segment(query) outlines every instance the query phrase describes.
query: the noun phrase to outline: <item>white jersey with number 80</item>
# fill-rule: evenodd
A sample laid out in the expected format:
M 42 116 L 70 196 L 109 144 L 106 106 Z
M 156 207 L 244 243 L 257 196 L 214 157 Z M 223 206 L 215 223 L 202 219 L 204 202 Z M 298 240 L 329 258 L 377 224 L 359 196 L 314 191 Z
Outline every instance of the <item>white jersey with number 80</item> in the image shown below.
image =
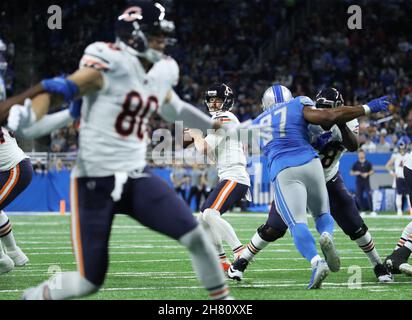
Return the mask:
M 164 103 L 167 94 L 178 81 L 179 75 L 179 69 L 176 61 L 169 57 L 165 57 L 153 65 L 147 73 L 138 58 L 130 53 L 122 43 L 118 45 L 100 42 L 96 42 L 87 47 L 80 63 L 80 68 L 89 67 L 99 70 L 103 74 L 104 86 L 100 91 L 83 97 L 81 116 L 79 140 L 79 152 L 74 175 L 94 177 L 109 176 L 121 171 L 126 172 L 143 169 L 146 165 L 146 150 L 149 137 L 147 135 L 147 124 L 152 114 L 158 111 L 160 106 Z

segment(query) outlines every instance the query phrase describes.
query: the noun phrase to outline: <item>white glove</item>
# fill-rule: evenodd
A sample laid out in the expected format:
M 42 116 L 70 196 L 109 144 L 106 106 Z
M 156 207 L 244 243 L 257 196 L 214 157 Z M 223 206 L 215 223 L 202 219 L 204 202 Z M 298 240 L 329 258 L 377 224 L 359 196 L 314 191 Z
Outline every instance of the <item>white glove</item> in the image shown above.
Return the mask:
M 19 131 L 29 126 L 36 121 L 36 116 L 34 112 L 31 107 L 32 101 L 29 99 L 25 99 L 23 106 L 17 104 L 11 107 L 8 118 L 7 123 L 7 128 L 13 131 Z

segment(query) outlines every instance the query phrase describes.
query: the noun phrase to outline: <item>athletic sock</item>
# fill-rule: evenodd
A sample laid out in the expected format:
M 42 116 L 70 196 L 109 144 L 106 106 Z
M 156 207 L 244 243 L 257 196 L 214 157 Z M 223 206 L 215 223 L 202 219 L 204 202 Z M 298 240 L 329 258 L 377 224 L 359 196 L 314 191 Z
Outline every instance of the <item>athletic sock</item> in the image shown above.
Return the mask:
M 215 300 L 226 299 L 229 295 L 229 290 L 226 284 L 224 274 L 217 257 L 217 253 L 213 246 L 208 239 L 203 229 L 199 226 L 182 236 L 179 240 L 184 246 L 188 248 L 192 261 L 193 267 L 196 272 L 198 278 L 205 288 L 208 290 L 210 298 Z
M 316 267 L 317 262 L 323 259 L 319 256 L 321 255 L 317 255 L 313 257 L 310 262 L 311 263 L 311 267 L 313 268 Z
M 403 211 L 402 208 L 402 195 L 398 194 L 396 194 L 396 202 L 395 200 L 396 204 L 397 212 L 401 212 Z
M 0 211 L 0 239 L 5 248 L 6 251 L 13 251 L 15 250 L 17 245 L 16 244 L 12 230 L 12 226 L 7 216 L 4 212 L 5 211 Z
M 0 259 L 2 259 L 5 255 L 5 251 L 4 253 L 3 248 L 0 241 Z
M 305 257 L 309 262 L 318 254 L 316 246 L 315 241 L 307 225 L 303 223 L 298 223 L 290 227 L 290 228 L 294 241 L 296 247 L 303 257 Z
M 241 258 L 245 259 L 250 262 L 254 257 L 257 254 L 269 244 L 270 243 L 264 240 L 259 236 L 258 232 L 256 232 L 250 241 L 247 245 L 245 250 L 241 253 Z
M 366 255 L 369 259 L 372 265 L 374 266 L 382 263 L 382 261 L 375 247 L 375 245 L 373 239 L 371 235 L 368 230 L 362 237 L 361 237 L 355 240 L 355 241 L 359 247 Z
M 233 228 L 227 221 L 222 218 L 217 210 L 211 209 L 210 208 L 205 210 L 204 209 L 203 218 L 209 225 L 212 229 L 217 231 L 223 240 L 227 242 L 227 244 L 231 247 L 232 251 L 242 245 L 235 232 Z
M 410 222 L 404 229 L 395 249 L 395 250 L 399 248 L 404 246 L 404 245 L 408 244 L 408 248 L 412 248 L 412 222 Z
M 325 232 L 327 232 L 331 235 L 333 235 L 334 229 L 334 220 L 330 213 L 326 213 L 315 217 L 315 220 L 316 228 L 319 234 L 321 234 Z

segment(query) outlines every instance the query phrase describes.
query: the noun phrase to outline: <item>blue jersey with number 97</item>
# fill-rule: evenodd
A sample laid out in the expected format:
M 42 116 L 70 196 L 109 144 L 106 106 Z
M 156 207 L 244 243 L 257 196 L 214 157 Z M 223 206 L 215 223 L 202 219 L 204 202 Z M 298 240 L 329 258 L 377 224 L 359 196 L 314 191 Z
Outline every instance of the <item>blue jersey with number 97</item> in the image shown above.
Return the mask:
M 300 166 L 319 156 L 309 142 L 308 131 L 308 122 L 304 119 L 303 110 L 304 106 L 315 106 L 314 102 L 310 98 L 303 96 L 299 96 L 287 102 L 274 105 L 258 116 L 253 122 L 255 124 L 266 124 L 272 126 L 272 133 L 271 137 L 265 137 L 260 139 L 260 146 L 268 160 L 268 164 L 272 182 L 276 179 L 277 174 L 285 168 Z

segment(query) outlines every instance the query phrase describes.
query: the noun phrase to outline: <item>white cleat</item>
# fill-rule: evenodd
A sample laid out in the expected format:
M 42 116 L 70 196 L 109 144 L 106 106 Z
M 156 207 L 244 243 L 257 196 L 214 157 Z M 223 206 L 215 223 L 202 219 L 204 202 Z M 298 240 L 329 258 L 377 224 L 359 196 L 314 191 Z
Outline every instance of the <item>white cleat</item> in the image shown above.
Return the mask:
M 13 261 L 8 255 L 4 254 L 0 260 L 0 274 L 3 274 L 9 272 L 14 269 L 15 264 L 14 263 Z M 1 251 L 1 247 L 0 249 Z
M 409 276 L 412 276 L 412 266 L 410 264 L 406 263 L 402 263 L 401 265 L 400 263 L 399 269 L 401 272 Z
M 403 214 L 403 212 L 401 211 L 397 211 L 397 215 L 400 216 L 404 215 Z
M 238 281 L 241 281 L 243 277 L 243 272 L 239 270 L 234 269 L 233 266 L 230 266 L 227 272 L 227 277 L 230 279 Z
M 16 247 L 15 250 L 11 251 L 7 251 L 7 255 L 14 261 L 15 266 L 19 267 L 22 266 L 23 266 L 29 262 L 29 260 L 28 258 L 19 247 Z
M 392 275 L 383 275 L 378 277 L 378 282 L 381 283 L 390 283 L 394 282 L 394 279 Z
M 312 270 L 312 274 L 309 285 L 308 284 L 308 289 L 317 289 L 321 288 L 322 283 L 324 279 L 328 276 L 330 271 L 328 266 L 325 260 L 321 259 L 322 260 L 317 261 L 316 265 Z
M 324 232 L 321 236 L 319 241 L 321 249 L 325 257 L 325 259 L 329 268 L 331 272 L 336 272 L 340 270 L 340 259 L 337 251 L 333 242 L 332 237 L 328 232 Z

